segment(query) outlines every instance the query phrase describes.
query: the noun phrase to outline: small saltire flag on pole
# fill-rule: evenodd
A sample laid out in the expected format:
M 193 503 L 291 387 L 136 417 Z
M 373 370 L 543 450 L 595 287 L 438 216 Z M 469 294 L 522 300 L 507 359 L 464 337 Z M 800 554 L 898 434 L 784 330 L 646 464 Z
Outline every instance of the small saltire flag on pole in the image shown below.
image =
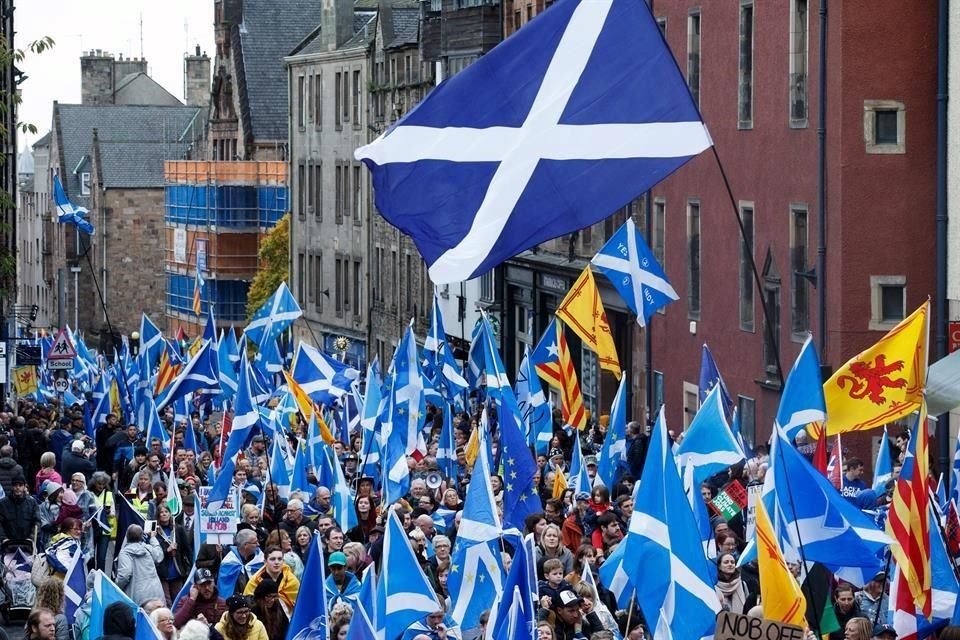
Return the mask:
M 69 223 L 75 225 L 81 230 L 90 235 L 94 234 L 94 226 L 85 218 L 89 213 L 86 208 L 75 205 L 68 200 L 58 175 L 54 175 L 53 180 L 53 195 L 54 203 L 57 213 L 57 219 L 59 223 Z
M 823 386 L 827 417 L 827 435 L 875 428 L 911 414 L 919 410 L 926 381 L 927 361 L 929 300 L 922 305 L 876 343 L 841 366 Z
M 636 314 L 639 325 L 644 327 L 651 316 L 659 309 L 669 303 L 678 299 L 678 295 L 668 281 L 662 268 L 640 234 L 632 219 L 628 217 L 624 225 L 612 236 L 591 261 L 609 280 L 629 307 Z
M 355 153 L 373 173 L 377 207 L 387 220 L 412 237 L 437 284 L 474 278 L 527 248 L 598 222 L 676 170 L 712 143 L 691 95 L 647 5 L 635 0 L 561 0 L 515 35 L 439 87 L 384 135 Z
M 568 325 L 596 355 L 601 368 L 609 370 L 618 380 L 622 374 L 611 331 L 596 282 L 588 265 L 574 283 L 556 310 L 556 316 Z

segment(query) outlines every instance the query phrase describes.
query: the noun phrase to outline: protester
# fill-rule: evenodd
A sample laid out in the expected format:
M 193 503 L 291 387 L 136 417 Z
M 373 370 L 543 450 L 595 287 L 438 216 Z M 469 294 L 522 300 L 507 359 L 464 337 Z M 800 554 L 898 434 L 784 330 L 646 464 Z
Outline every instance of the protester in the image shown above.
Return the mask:
M 330 555 L 328 562 L 329 575 L 327 576 L 325 585 L 327 597 L 328 607 L 340 602 L 345 602 L 352 607 L 356 606 L 357 601 L 360 591 L 360 583 L 354 574 L 346 570 L 347 559 L 343 552 L 335 552 Z
M 834 591 L 834 612 L 840 628 L 830 634 L 830 640 L 843 640 L 847 623 L 854 618 L 862 618 L 863 616 L 856 602 L 853 588 L 847 584 L 840 584 Z
M 70 640 L 70 629 L 64 611 L 64 586 L 61 578 L 53 577 L 48 577 L 41 584 L 36 593 L 36 597 L 32 611 L 48 611 L 53 613 L 56 628 L 55 635 L 56 640 Z
M 62 485 L 62 478 L 56 469 L 57 463 L 57 458 L 53 452 L 47 451 L 40 456 L 40 469 L 36 474 L 34 486 L 34 493 L 40 495 L 43 491 L 43 487 L 44 483 L 49 481 L 58 485 Z
M 275 584 L 281 601 L 288 610 L 292 611 L 295 602 L 300 589 L 300 583 L 289 566 L 285 563 L 283 551 L 277 545 L 266 549 L 264 566 L 251 577 L 243 589 L 243 594 L 249 596 L 254 595 L 256 588 L 263 579 L 271 579 Z
M 227 610 L 215 626 L 216 631 L 220 633 L 224 640 L 269 640 L 265 627 L 253 613 L 246 597 L 241 595 L 232 595 L 227 600 Z
M 166 596 L 155 566 L 163 561 L 164 557 L 155 530 L 150 531 L 144 542 L 144 529 L 138 525 L 130 525 L 126 531 L 124 543 L 118 555 L 116 579 L 117 585 L 136 603 L 141 604 L 153 599 L 165 602 Z
M 96 465 L 87 455 L 88 449 L 82 440 L 73 440 L 68 449 L 63 455 L 60 467 L 62 478 L 72 478 L 74 474 L 78 473 L 82 474 L 86 477 L 92 476 L 97 470 Z
M 264 578 L 254 590 L 252 612 L 265 627 L 268 637 L 272 639 L 282 639 L 286 638 L 289 625 L 289 618 L 280 600 L 276 582 L 269 578 Z
M 10 495 L 13 490 L 13 483 L 16 478 L 24 476 L 24 470 L 14 457 L 14 448 L 8 444 L 0 446 L 0 488 L 2 488 L 4 495 Z
M 103 640 L 134 640 L 136 634 L 134 618 L 133 612 L 128 604 L 122 601 L 109 604 L 104 611 L 103 626 Z
M 0 544 L 9 541 L 28 541 L 32 539 L 34 528 L 40 524 L 40 515 L 39 506 L 33 496 L 28 495 L 26 481 L 23 476 L 16 476 L 12 482 L 12 491 L 0 500 Z
M 149 615 L 150 619 L 155 625 L 161 636 L 160 640 L 178 640 L 178 634 L 174 622 L 173 614 L 168 608 L 160 607 L 152 611 Z
M 47 609 L 33 609 L 28 617 L 25 629 L 24 640 L 62 640 L 57 634 L 56 622 L 54 613 Z
M 743 614 L 752 606 L 751 593 L 746 582 L 742 578 L 738 569 L 735 556 L 729 553 L 721 553 L 718 558 L 717 565 L 717 581 L 715 589 L 719 599 L 722 609 L 738 614 Z
M 163 560 L 157 564 L 157 570 L 163 589 L 167 603 L 172 604 L 174 598 L 183 586 L 185 577 L 189 574 L 193 556 L 193 551 L 183 527 L 175 522 L 168 506 L 162 505 L 157 508 L 156 534 L 163 556 Z
M 207 569 L 198 568 L 195 572 L 192 585 L 188 592 L 178 603 L 174 618 L 174 625 L 182 630 L 190 619 L 197 619 L 212 624 L 219 620 L 227 610 L 226 600 L 218 594 L 217 586 L 212 573 Z

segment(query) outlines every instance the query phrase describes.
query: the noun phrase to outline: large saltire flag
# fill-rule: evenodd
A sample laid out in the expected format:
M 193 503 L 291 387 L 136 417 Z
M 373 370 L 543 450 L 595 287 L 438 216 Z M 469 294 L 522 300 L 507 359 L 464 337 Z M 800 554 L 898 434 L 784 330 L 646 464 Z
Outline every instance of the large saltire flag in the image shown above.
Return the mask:
M 926 381 L 929 302 L 928 300 L 875 344 L 851 359 L 836 371 L 823 387 L 827 411 L 827 435 L 846 432 L 872 429 L 909 415 L 919 410 Z
M 260 345 L 264 343 L 265 339 L 275 339 L 297 319 L 302 315 L 302 311 L 292 293 L 285 282 L 282 282 L 275 292 L 255 311 L 251 320 L 245 329 L 244 334 L 253 344 Z
M 561 412 L 565 423 L 580 429 L 586 426 L 586 412 L 575 368 L 570 356 L 569 350 L 563 330 L 563 325 L 554 318 L 548 326 L 532 354 L 531 359 L 538 375 L 550 385 L 558 389 L 561 396 Z
M 608 370 L 619 380 L 622 373 L 610 327 L 596 283 L 589 264 L 574 283 L 556 310 L 556 316 L 570 327 L 590 349 L 595 352 L 601 368 Z
M 442 84 L 389 131 L 355 153 L 372 171 L 378 210 L 392 223 L 413 238 L 436 284 L 474 278 L 525 249 L 602 220 L 710 146 L 711 140 L 677 66 L 646 3 L 633 0 L 562 0 L 464 71 Z
M 806 602 L 799 583 L 788 568 L 778 542 L 769 516 L 762 500 L 758 500 L 756 506 L 756 533 L 761 595 L 764 618 L 795 625 L 806 626 L 805 620 Z
M 901 571 L 919 612 L 928 617 L 932 610 L 931 585 L 931 562 L 929 520 L 927 516 L 930 501 L 928 484 L 929 464 L 929 442 L 925 404 L 921 403 L 921 410 L 917 418 L 904 459 L 900 475 L 897 481 L 886 524 L 887 533 L 892 539 L 890 550 Z

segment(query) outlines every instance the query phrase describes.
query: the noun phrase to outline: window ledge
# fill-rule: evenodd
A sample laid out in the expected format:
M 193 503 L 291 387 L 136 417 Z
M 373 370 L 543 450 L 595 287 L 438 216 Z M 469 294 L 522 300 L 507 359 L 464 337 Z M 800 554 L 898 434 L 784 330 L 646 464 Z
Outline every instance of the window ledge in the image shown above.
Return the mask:
M 808 119 L 791 119 L 788 126 L 792 129 L 806 129 L 809 127 L 809 123 Z
M 783 384 L 779 379 L 774 376 L 760 379 L 755 379 L 755 381 L 760 387 L 764 389 L 778 392 L 782 390 Z
M 871 320 L 868 325 L 868 329 L 872 331 L 881 331 L 888 332 L 896 327 L 902 320 L 881 321 Z

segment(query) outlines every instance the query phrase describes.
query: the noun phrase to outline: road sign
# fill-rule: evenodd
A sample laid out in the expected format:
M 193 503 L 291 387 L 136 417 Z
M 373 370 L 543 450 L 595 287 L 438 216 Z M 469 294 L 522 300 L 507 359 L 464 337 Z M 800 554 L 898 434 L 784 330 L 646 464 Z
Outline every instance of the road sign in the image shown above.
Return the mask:
M 48 359 L 46 366 L 48 370 L 72 370 L 75 366 L 75 361 L 74 357 L 69 359 Z
M 48 355 L 48 361 L 73 359 L 77 357 L 77 353 L 65 329 L 61 329 L 52 345 Z M 49 367 L 49 363 L 47 368 L 55 368 Z
M 55 390 L 59 393 L 65 393 L 69 388 L 69 380 L 66 378 L 57 378 L 54 383 Z

